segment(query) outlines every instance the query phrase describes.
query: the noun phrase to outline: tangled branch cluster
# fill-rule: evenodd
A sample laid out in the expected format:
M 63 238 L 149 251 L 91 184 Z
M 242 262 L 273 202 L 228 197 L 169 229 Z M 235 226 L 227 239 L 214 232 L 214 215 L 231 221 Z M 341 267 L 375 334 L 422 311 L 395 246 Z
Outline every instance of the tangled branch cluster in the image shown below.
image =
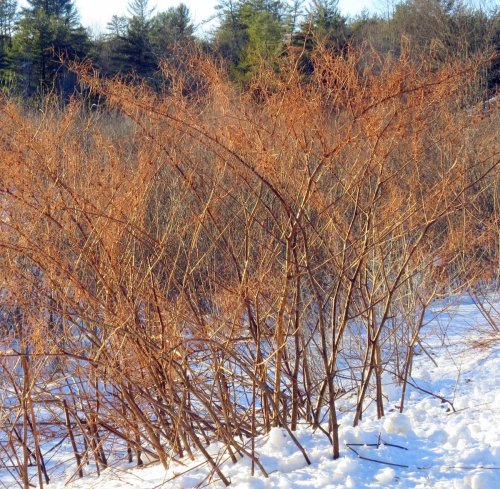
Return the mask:
M 349 410 L 356 425 L 373 402 L 378 416 L 384 416 L 384 371 L 389 371 L 402 385 L 401 410 L 413 354 L 429 304 L 437 298 L 484 281 L 495 281 L 498 268 L 498 109 L 471 109 L 467 100 L 474 88 L 478 64 L 451 63 L 437 69 L 405 59 L 381 59 L 371 52 L 350 50 L 341 56 L 317 50 L 313 74 L 305 78 L 295 60 L 286 57 L 279 72 L 263 66 L 247 92 L 238 92 L 215 64 L 194 56 L 188 79 L 163 66 L 169 92 L 159 96 L 142 87 L 97 78 L 84 66 L 74 67 L 92 95 L 104 97 L 106 105 L 89 110 L 87 100 L 75 100 L 63 109 L 49 108 L 38 115 L 27 114 L 6 100 L 0 106 L 0 286 L 2 339 L 0 345 L 0 460 L 28 484 L 32 462 L 37 466 L 40 485 L 51 477 L 39 447 L 46 440 L 71 442 L 80 476 L 87 460 L 94 458 L 97 469 L 105 467 L 114 451 L 126 451 L 139 462 L 153 458 L 164 464 L 201 451 L 222 481 L 230 483 L 205 447 L 217 440 L 232 460 L 245 453 L 264 472 L 252 445 L 254 437 L 278 425 L 292 433 L 303 420 L 322 430 L 331 440 L 333 458 L 339 457 L 338 404 Z

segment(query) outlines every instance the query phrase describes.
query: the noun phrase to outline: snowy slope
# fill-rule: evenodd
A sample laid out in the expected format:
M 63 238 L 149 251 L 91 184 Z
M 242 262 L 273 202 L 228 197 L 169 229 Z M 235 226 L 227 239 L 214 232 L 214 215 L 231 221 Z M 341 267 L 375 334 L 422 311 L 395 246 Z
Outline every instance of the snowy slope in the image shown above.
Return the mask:
M 389 396 L 387 416 L 380 421 L 369 415 L 357 428 L 352 428 L 352 414 L 341 416 L 342 457 L 336 461 L 332 461 L 330 444 L 324 434 L 304 426 L 296 434 L 312 462 L 309 467 L 284 429 L 273 429 L 270 434 L 255 441 L 262 465 L 270 475 L 267 479 L 255 466 L 255 477 L 251 477 L 250 460 L 243 458 L 236 465 L 226 460 L 222 469 L 235 488 L 360 488 L 395 488 L 500 489 L 500 440 L 499 436 L 500 414 L 500 338 L 492 336 L 490 327 L 473 304 L 464 299 L 460 303 L 450 306 L 425 328 L 422 344 L 425 349 L 415 359 L 411 381 L 414 386 L 409 388 L 404 415 L 399 413 L 400 387 L 392 384 L 390 372 L 386 374 L 386 391 Z M 200 457 L 194 461 L 185 460 L 185 465 L 172 466 L 167 472 L 158 464 L 135 469 L 123 464 L 104 471 L 100 477 L 89 477 L 66 484 L 74 471 L 69 471 L 51 487 L 76 489 L 167 488 L 217 487 L 223 487 Z M 212 446 L 210 450 L 224 458 L 222 447 Z M 500 310 L 500 297 L 494 303 L 496 310 Z

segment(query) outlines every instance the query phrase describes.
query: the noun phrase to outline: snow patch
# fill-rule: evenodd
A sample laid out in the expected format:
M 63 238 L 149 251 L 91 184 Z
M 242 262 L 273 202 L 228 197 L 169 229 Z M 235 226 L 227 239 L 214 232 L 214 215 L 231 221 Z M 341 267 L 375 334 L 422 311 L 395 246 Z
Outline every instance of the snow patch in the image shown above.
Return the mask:
M 294 435 L 307 452 L 312 464 L 308 466 L 301 452 L 284 428 L 272 428 L 270 432 L 255 439 L 255 452 L 270 477 L 265 477 L 256 464 L 254 477 L 251 476 L 251 460 L 247 455 L 234 464 L 228 459 L 226 446 L 213 442 L 208 449 L 217 460 L 225 461 L 220 467 L 235 489 L 416 489 L 500 489 L 500 409 L 500 350 L 495 346 L 488 350 L 477 351 L 470 346 L 475 338 L 480 338 L 481 327 L 486 327 L 474 306 L 465 301 L 449 312 L 453 317 L 442 324 L 436 318 L 426 329 L 437 333 L 425 337 L 425 346 L 439 366 L 434 366 L 426 355 L 416 355 L 411 375 L 412 384 L 423 388 L 427 393 L 409 384 L 403 414 L 396 411 L 402 388 L 387 374 L 383 379 L 386 393 L 389 397 L 387 416 L 380 420 L 368 412 L 358 427 L 352 427 L 352 407 L 342 405 L 343 399 L 339 399 L 341 458 L 333 461 L 332 448 L 323 431 L 300 424 Z M 158 464 L 137 468 L 121 459 L 112 468 L 102 471 L 101 477 L 88 476 L 92 468 L 84 467 L 86 477 L 66 485 L 75 470 L 70 445 L 64 457 L 70 461 L 58 479 L 54 478 L 49 486 L 55 489 L 153 489 L 190 489 L 198 486 L 222 489 L 220 481 L 210 480 L 211 467 L 199 454 L 194 461 L 183 459 L 184 465 L 172 465 L 167 472 Z M 0 470 L 0 487 L 15 487 L 16 483 L 8 472 Z M 453 403 L 455 412 L 445 403 L 428 392 L 435 393 Z M 500 297 L 495 301 L 495 308 L 500 310 Z M 250 452 L 250 440 L 245 439 L 246 448 Z M 321 428 L 328 432 L 328 422 Z M 348 449 L 349 444 L 360 456 Z M 438 335 L 445 330 L 447 335 Z
M 395 477 L 395 470 L 390 467 L 386 467 L 382 469 L 381 469 L 376 473 L 375 478 L 378 482 L 385 483 L 389 483 L 393 481 Z
M 407 436 L 413 433 L 412 425 L 409 418 L 405 414 L 399 413 L 392 413 L 386 417 L 383 424 L 384 430 L 388 433 L 392 433 Z

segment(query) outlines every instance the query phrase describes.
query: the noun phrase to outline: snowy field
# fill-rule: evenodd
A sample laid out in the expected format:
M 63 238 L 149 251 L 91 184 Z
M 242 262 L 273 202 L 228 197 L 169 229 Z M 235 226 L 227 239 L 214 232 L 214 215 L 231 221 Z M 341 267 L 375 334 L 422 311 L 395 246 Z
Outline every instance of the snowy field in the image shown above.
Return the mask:
M 370 412 L 356 429 L 352 427 L 352 414 L 340 415 L 342 451 L 340 460 L 332 461 L 330 444 L 324 434 L 304 426 L 296 434 L 312 462 L 309 466 L 284 429 L 275 429 L 255 442 L 260 461 L 269 475 L 267 479 L 257 467 L 252 478 L 250 460 L 245 458 L 234 464 L 224 459 L 222 447 L 210 446 L 211 453 L 219 454 L 223 471 L 235 488 L 280 488 L 322 488 L 326 489 L 399 488 L 500 489 L 500 441 L 499 436 L 500 414 L 500 337 L 492 335 L 492 329 L 472 302 L 464 300 L 449 306 L 427 325 L 422 335 L 423 348 L 415 358 L 404 414 L 398 414 L 401 388 L 393 383 L 390 373 L 385 374 L 385 392 L 389 396 L 386 417 L 378 421 Z M 159 465 L 147 465 L 140 469 L 121 464 L 103 471 L 100 477 L 89 476 L 73 482 L 69 481 L 75 469 L 69 470 L 48 487 L 76 489 L 163 488 L 224 487 L 200 456 L 195 461 L 185 460 L 166 471 Z M 499 322 L 500 298 L 496 297 L 491 312 Z M 0 487 L 12 487 L 0 473 Z

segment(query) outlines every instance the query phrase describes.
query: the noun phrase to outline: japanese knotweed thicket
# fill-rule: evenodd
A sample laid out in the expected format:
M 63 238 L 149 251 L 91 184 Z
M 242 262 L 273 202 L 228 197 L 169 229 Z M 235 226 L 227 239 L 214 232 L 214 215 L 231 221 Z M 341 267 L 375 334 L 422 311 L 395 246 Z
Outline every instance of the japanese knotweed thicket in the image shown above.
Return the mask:
M 437 69 L 402 57 L 393 59 L 350 50 L 340 56 L 317 50 L 310 75 L 300 73 L 300 60 L 285 57 L 279 71 L 263 66 L 247 91 L 239 92 L 213 62 L 194 56 L 188 78 L 176 75 L 173 67 L 163 66 L 168 91 L 159 95 L 142 86 L 97 78 L 87 66 L 73 67 L 90 92 L 107 102 L 89 110 L 86 101 L 76 99 L 62 109 L 47 107 L 33 115 L 4 99 L 0 107 L 0 257 L 2 337 L 0 359 L 2 390 L 0 429 L 3 446 L 0 458 L 26 484 L 33 475 L 28 466 L 36 460 L 39 482 L 51 478 L 38 445 L 48 439 L 70 441 L 75 455 L 75 475 L 82 474 L 87 459 L 94 458 L 97 471 L 121 450 L 137 460 L 156 458 L 166 466 L 172 460 L 201 450 L 219 478 L 229 483 L 205 446 L 219 440 L 231 459 L 246 453 L 263 472 L 251 439 L 277 425 L 293 432 L 300 420 L 314 424 L 332 440 L 332 457 L 339 457 L 337 408 L 350 412 L 355 425 L 363 415 L 384 415 L 383 379 L 401 384 L 401 408 L 415 344 L 425 323 L 425 310 L 433 300 L 482 282 L 497 283 L 498 259 L 498 110 L 493 102 L 486 109 L 469 104 L 479 64 L 448 63 Z

